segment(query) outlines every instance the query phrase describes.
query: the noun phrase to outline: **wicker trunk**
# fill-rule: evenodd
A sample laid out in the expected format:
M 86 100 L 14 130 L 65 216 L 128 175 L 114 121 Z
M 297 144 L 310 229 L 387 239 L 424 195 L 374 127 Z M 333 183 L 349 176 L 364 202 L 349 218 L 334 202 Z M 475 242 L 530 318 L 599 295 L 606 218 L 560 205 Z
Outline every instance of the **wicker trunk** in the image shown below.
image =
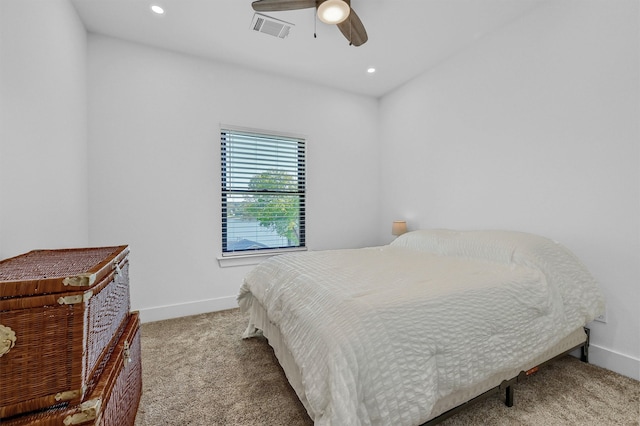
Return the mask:
M 110 356 L 102 361 L 98 367 L 93 389 L 84 402 L 76 405 L 65 404 L 37 412 L 11 418 L 1 421 L 3 426 L 59 426 L 82 425 L 121 426 L 130 426 L 134 425 L 142 390 L 141 373 L 141 350 L 138 313 L 134 312 L 129 316 L 126 326 L 117 343 L 110 352 Z
M 65 403 L 79 404 L 92 392 L 98 367 L 118 340 L 123 331 L 130 308 L 129 295 L 128 246 L 57 250 L 37 250 L 0 262 L 0 424 L 8 417 Z

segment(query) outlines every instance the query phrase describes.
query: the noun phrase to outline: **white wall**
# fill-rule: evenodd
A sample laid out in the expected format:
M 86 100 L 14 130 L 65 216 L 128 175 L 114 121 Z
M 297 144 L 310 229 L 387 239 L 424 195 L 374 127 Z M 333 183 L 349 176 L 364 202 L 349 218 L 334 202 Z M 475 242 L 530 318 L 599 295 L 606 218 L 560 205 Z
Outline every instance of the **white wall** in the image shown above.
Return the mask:
M 248 267 L 221 268 L 216 259 L 221 254 L 221 237 L 219 132 L 220 123 L 306 135 L 308 156 L 307 244 L 310 249 L 320 249 L 372 245 L 376 242 L 377 200 L 376 100 L 255 72 L 101 36 L 90 35 L 88 56 L 90 145 L 90 245 L 129 244 L 131 249 L 131 292 L 133 309 L 140 309 L 144 321 L 238 306 L 235 299 Z
M 86 109 L 86 33 L 73 8 L 67 0 L 0 0 L 0 258 L 5 258 L 37 248 L 49 248 L 86 246 L 88 240 L 87 132 Z
M 638 2 L 631 0 L 599 1 L 562 1 L 549 3 L 520 20 L 477 41 L 475 45 L 380 100 L 381 144 L 382 220 L 389 225 L 393 219 L 406 218 L 410 228 L 502 228 L 533 232 L 557 239 L 577 254 L 598 279 L 608 302 L 608 324 L 592 323 L 593 362 L 640 379 L 640 202 L 639 59 Z

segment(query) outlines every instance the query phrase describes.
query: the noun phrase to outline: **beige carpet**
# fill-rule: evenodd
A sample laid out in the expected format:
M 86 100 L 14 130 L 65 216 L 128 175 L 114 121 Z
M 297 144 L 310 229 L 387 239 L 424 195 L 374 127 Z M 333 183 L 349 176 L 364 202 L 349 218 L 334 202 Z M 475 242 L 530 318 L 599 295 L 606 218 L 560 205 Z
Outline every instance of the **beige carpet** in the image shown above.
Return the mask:
M 241 340 L 240 336 L 246 327 L 247 319 L 238 309 L 146 324 L 142 325 L 143 393 L 136 422 L 136 426 L 181 425 L 285 425 L 292 426 L 312 424 L 305 410 L 290 387 L 271 350 L 264 338 Z M 543 368 L 529 380 L 515 386 L 515 405 L 509 409 L 503 404 L 504 395 L 499 394 L 473 405 L 442 423 L 449 426 L 460 425 L 638 425 L 640 421 L 640 382 L 579 361 L 571 357 L 566 357 Z

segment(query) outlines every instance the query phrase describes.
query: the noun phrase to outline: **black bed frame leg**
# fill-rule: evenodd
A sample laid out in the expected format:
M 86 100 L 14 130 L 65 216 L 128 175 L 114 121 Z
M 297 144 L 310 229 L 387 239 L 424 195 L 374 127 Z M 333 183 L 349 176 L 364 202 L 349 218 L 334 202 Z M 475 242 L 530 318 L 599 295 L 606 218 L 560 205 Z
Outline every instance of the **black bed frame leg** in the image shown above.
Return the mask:
M 506 392 L 505 403 L 507 407 L 512 407 L 514 403 L 514 386 L 510 385 L 506 387 Z
M 582 362 L 588 363 L 589 361 L 589 354 L 590 334 L 590 329 L 586 327 L 584 329 L 587 337 L 585 343 L 581 348 L 581 356 L 580 358 Z

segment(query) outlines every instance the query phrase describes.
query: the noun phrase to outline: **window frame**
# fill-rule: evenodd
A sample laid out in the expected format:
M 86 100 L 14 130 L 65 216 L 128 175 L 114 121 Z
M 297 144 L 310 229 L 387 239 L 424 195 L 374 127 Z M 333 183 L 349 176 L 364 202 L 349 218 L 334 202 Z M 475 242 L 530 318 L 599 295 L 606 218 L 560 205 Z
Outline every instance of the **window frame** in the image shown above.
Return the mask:
M 220 129 L 219 150 L 220 170 L 220 205 L 221 221 L 220 228 L 221 232 L 220 249 L 221 255 L 218 259 L 221 265 L 224 261 L 239 260 L 233 264 L 248 264 L 248 262 L 243 262 L 242 259 L 252 259 L 266 257 L 282 253 L 307 250 L 306 222 L 307 178 L 306 166 L 307 162 L 307 138 L 303 135 L 221 124 Z M 254 135 L 258 138 L 272 139 L 280 139 L 284 141 L 297 143 L 298 151 L 297 179 L 298 191 L 292 192 L 284 192 L 280 194 L 290 194 L 300 196 L 299 212 L 299 239 L 298 246 L 260 248 L 226 251 L 226 238 L 228 233 L 227 222 L 228 224 L 227 196 L 237 194 L 247 194 L 252 192 L 230 190 L 226 183 L 226 172 L 228 161 L 225 156 L 225 143 L 224 134 L 239 133 L 245 135 Z

